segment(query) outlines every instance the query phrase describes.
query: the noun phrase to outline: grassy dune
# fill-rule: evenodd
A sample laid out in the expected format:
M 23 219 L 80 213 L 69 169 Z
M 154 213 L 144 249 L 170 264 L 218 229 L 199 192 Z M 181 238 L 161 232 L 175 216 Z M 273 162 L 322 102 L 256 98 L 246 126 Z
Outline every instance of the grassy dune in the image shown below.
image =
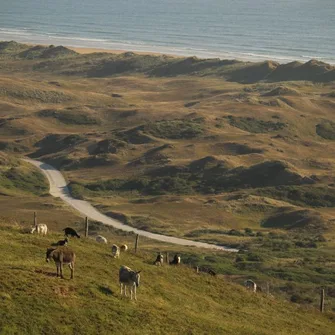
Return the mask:
M 193 270 L 183 266 L 178 267 L 166 266 L 159 268 L 150 264 L 153 255 L 143 250 L 137 255 L 130 251 L 117 260 L 111 257 L 110 247 L 85 239 L 69 241 L 77 255 L 77 261 L 74 281 L 69 280 L 69 271 L 65 269 L 66 279 L 62 280 L 55 277 L 55 265 L 45 263 L 44 254 L 46 247 L 59 238 L 59 234 L 51 234 L 44 238 L 34 235 L 20 233 L 20 229 L 1 223 L 0 232 L 2 242 L 0 247 L 3 258 L 1 265 L 0 294 L 0 326 L 1 334 L 40 334 L 44 333 L 63 334 L 97 334 L 122 334 L 129 332 L 136 334 L 212 334 L 216 333 L 233 334 L 271 334 L 275 331 L 279 334 L 333 334 L 334 325 L 328 315 L 322 315 L 316 311 L 302 309 L 282 300 L 262 294 L 254 294 L 245 290 L 242 286 L 230 283 L 219 277 L 214 278 L 204 274 L 197 275 Z M 138 299 L 136 303 L 120 297 L 117 280 L 119 268 L 123 263 L 135 269 L 141 269 L 141 284 L 138 290 Z

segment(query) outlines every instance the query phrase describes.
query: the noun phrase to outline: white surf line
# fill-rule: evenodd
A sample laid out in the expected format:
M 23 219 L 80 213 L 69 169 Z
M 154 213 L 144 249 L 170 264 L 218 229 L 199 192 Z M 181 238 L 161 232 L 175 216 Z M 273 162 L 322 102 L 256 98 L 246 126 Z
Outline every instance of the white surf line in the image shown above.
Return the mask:
M 61 172 L 52 166 L 43 162 L 27 158 L 23 159 L 23 160 L 37 167 L 45 174 L 49 182 L 50 186 L 49 192 L 52 196 L 61 198 L 65 202 L 82 214 L 92 220 L 98 221 L 102 223 L 124 231 L 133 232 L 142 236 L 148 237 L 148 238 L 164 242 L 186 246 L 192 246 L 201 248 L 214 249 L 232 252 L 238 252 L 238 249 L 215 245 L 213 244 L 184 239 L 150 232 L 131 227 L 124 224 L 101 213 L 88 202 L 71 197 L 67 184 Z

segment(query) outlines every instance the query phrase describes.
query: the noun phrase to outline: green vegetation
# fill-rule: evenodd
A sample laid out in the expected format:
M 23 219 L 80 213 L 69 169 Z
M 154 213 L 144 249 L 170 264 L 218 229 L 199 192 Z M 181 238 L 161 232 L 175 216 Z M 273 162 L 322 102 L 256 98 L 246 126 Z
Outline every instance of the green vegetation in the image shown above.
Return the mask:
M 282 122 L 276 122 L 270 121 L 258 120 L 252 117 L 237 117 L 230 115 L 227 118 L 229 124 L 242 130 L 247 131 L 253 133 L 264 133 L 276 131 L 280 130 L 286 127 L 286 124 Z
M 48 109 L 46 110 L 42 110 L 37 114 L 41 117 L 47 117 L 54 118 L 65 124 L 82 125 L 95 125 L 100 123 L 100 121 L 96 118 L 92 116 L 82 112 L 80 112 L 69 110 L 58 110 Z
M 40 148 L 30 155 L 32 157 L 39 157 L 45 155 L 49 155 L 53 153 L 57 153 L 63 150 L 67 149 L 72 148 L 77 145 L 86 141 L 85 137 L 81 135 L 77 134 L 66 135 L 58 134 L 49 134 L 35 144 L 35 148 L 36 147 Z
M 335 207 L 335 188 L 326 185 L 322 186 L 315 186 L 311 185 L 307 186 L 303 185 L 282 185 L 280 186 L 272 187 L 268 187 L 256 190 L 254 194 L 265 196 L 286 201 L 299 206 L 322 207 Z
M 0 141 L 0 150 L 11 152 L 19 153 L 28 152 L 29 150 L 30 149 L 26 146 L 16 141 L 10 141 L 12 142 L 6 141 Z
M 200 136 L 203 132 L 203 119 L 199 119 L 189 120 L 177 120 L 161 121 L 147 124 L 141 127 L 140 129 L 147 133 L 156 137 L 162 138 L 173 139 L 188 139 Z
M 287 165 L 281 162 L 266 162 L 247 168 L 240 167 L 233 169 L 227 169 L 221 162 L 209 157 L 206 157 L 200 160 L 192 162 L 188 167 L 180 166 L 169 166 L 161 167 L 151 170 L 148 174 L 125 180 L 120 179 L 102 180 L 81 186 L 83 186 L 91 191 L 131 192 L 135 191 L 143 195 L 182 194 L 189 194 L 198 192 L 204 194 L 217 193 L 241 189 L 263 187 L 275 185 L 296 184 L 309 184 L 314 182 L 308 178 L 303 178 L 296 173 L 290 171 Z
M 0 189 L 2 192 L 15 191 L 26 192 L 31 193 L 37 195 L 41 195 L 48 191 L 48 183 L 46 179 L 43 174 L 36 169 L 32 167 L 22 163 L 17 160 L 11 158 L 7 159 L 6 156 L 1 156 L 0 169 Z
M 325 120 L 319 124 L 316 125 L 316 133 L 323 138 L 329 140 L 335 140 L 335 122 L 329 120 Z
M 59 103 L 66 102 L 71 100 L 73 98 L 60 91 L 48 91 L 36 89 L 12 89 L 4 87 L 0 87 L 0 96 L 8 97 L 18 99 L 25 99 L 34 100 L 38 101 L 42 103 Z
M 109 138 L 111 139 L 108 139 L 100 141 L 96 144 L 96 148 L 93 150 L 92 154 L 98 155 L 96 154 L 112 153 L 116 153 L 123 149 L 127 146 L 127 143 L 123 141 L 113 138 Z
M 1 307 L 0 312 L 0 328 L 3 335 L 17 333 L 34 334 L 38 333 L 69 334 L 79 333 L 94 334 L 98 331 L 103 334 L 123 334 L 129 332 L 136 334 L 173 334 L 178 332 L 202 334 L 213 333 L 262 335 L 273 334 L 274 327 L 281 329 L 282 334 L 292 334 L 311 335 L 321 331 L 324 335 L 333 333 L 331 314 L 322 315 L 313 309 L 303 310 L 278 298 L 273 298 L 261 293 L 255 295 L 241 286 L 227 282 L 222 278 L 196 274 L 194 270 L 185 266 L 175 267 L 170 266 L 156 267 L 151 264 L 155 254 L 146 252 L 143 248 L 139 254 L 123 253 L 120 260 L 111 258 L 109 247 L 97 243 L 89 239 L 71 240 L 70 244 L 77 254 L 74 280 L 69 280 L 69 269 L 64 269 L 65 281 L 55 277 L 55 264 L 44 262 L 46 246 L 58 240 L 60 235 L 51 234 L 43 239 L 37 235 L 23 234 L 16 228 L 7 227 L 2 224 L 0 228 L 2 262 L 0 266 L 1 273 L 0 286 Z M 126 264 L 136 270 L 141 269 L 141 281 L 137 294 L 138 302 L 132 302 L 127 298 L 120 298 L 118 282 L 118 270 L 121 264 Z M 286 285 L 285 290 L 296 295 L 296 288 Z M 207 262 L 212 260 L 211 256 L 206 256 Z M 185 260 L 190 257 L 185 254 Z
M 34 170 L 32 171 L 29 169 L 17 167 L 18 168 L 11 168 L 5 172 L 0 176 L 0 187 L 4 188 L 9 189 L 15 188 L 26 192 L 30 192 L 39 195 L 47 192 L 48 188 L 47 183 L 43 175 L 38 171 Z

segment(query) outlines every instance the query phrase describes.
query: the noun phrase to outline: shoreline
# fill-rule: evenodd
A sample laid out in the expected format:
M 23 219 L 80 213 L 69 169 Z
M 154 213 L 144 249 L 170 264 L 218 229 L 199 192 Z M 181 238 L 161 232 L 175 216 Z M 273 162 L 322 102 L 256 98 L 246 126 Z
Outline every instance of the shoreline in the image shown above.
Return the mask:
M 196 57 L 202 59 L 236 60 L 243 62 L 251 62 L 256 63 L 268 61 L 276 62 L 280 64 L 285 64 L 297 61 L 305 63 L 313 59 L 335 66 L 335 62 L 325 59 L 322 57 L 305 57 L 281 56 L 265 55 L 249 53 L 235 52 L 225 52 L 205 50 L 187 49 L 178 49 L 171 47 L 165 47 L 145 45 L 114 43 L 107 45 L 103 42 L 86 40 L 86 43 L 79 39 L 77 40 L 71 39 L 72 43 L 61 38 L 49 39 L 38 39 L 24 38 L 17 36 L 12 39 L 8 38 L 4 39 L 0 37 L 0 41 L 9 41 L 11 40 L 28 45 L 34 46 L 38 45 L 47 46 L 51 45 L 62 46 L 77 52 L 80 54 L 100 53 L 106 53 L 119 54 L 127 52 L 133 52 L 137 54 L 146 55 L 166 56 L 179 58 L 188 57 Z

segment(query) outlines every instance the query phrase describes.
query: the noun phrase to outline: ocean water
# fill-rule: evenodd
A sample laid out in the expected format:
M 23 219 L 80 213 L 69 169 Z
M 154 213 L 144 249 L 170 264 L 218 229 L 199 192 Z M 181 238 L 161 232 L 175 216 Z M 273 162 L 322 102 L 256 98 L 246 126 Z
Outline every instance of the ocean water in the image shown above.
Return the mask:
M 207 58 L 236 59 L 257 61 L 269 59 L 284 63 L 296 60 L 307 61 L 313 58 L 335 65 L 335 0 L 0 0 L 0 40 L 13 40 L 21 42 L 137 51 L 146 51 L 188 56 L 195 56 Z

